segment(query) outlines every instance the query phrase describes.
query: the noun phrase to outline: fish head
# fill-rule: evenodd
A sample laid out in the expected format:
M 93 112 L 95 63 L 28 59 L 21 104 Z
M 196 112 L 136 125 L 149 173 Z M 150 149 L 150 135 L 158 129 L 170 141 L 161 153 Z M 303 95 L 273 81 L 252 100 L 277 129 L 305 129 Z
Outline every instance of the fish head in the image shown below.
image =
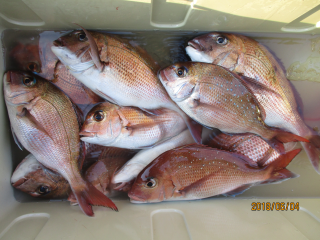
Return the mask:
M 118 112 L 119 108 L 118 106 L 107 102 L 105 102 L 97 105 L 88 112 L 86 119 L 83 125 L 80 133 L 81 137 L 81 140 L 90 143 L 102 145 L 107 145 L 114 141 L 119 135 L 122 129 L 122 125 L 120 117 Z
M 79 70 L 80 71 L 84 69 L 77 69 L 76 65 L 77 66 L 83 68 L 87 67 L 92 66 L 92 59 L 90 55 L 90 45 L 88 39 L 85 32 L 81 30 L 77 30 L 60 37 L 52 43 L 54 45 L 50 48 L 53 52 L 66 67 L 70 69 L 75 71 Z
M 159 158 L 148 165 L 144 170 L 140 172 L 132 186 L 128 194 L 131 202 L 136 203 L 160 202 L 172 197 L 174 193 L 174 186 L 171 177 L 164 168 L 157 164 L 159 162 Z
M 9 57 L 12 58 L 17 67 L 25 71 L 29 71 L 33 72 L 38 73 L 41 71 L 41 62 L 39 53 L 40 49 L 38 44 L 25 44 L 19 43 L 9 52 Z
M 229 34 L 216 32 L 212 32 L 204 35 L 199 36 L 188 42 L 188 46 L 186 48 L 187 53 L 193 61 L 212 63 L 222 66 L 227 67 L 232 66 L 236 63 L 241 51 L 242 47 L 242 42 L 238 36 L 233 34 Z
M 198 77 L 197 72 L 194 71 L 198 64 L 191 62 L 184 62 L 182 63 L 177 63 L 168 67 L 164 69 L 159 72 L 158 76 L 173 101 L 180 102 L 186 99 L 191 96 L 193 92 L 198 81 Z
M 5 99 L 8 103 L 16 105 L 20 105 L 28 103 L 32 100 L 39 96 L 41 96 L 47 87 L 48 82 L 41 78 L 29 73 L 21 71 L 9 71 L 4 74 L 3 82 L 4 86 L 4 91 Z
M 46 168 L 38 162 L 34 156 L 30 154 L 18 165 L 13 174 L 11 178 L 11 182 L 12 186 L 34 197 L 45 198 L 66 198 L 70 191 L 70 187 L 68 182 L 59 174 L 52 171 Z

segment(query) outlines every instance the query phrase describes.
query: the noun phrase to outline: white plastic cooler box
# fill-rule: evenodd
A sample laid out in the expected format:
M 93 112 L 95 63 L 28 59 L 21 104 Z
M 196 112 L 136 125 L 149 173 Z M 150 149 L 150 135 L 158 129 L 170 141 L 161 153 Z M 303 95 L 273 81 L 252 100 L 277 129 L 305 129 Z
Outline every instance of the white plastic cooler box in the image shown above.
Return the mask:
M 83 214 L 78 206 L 71 206 L 67 201 L 46 201 L 30 198 L 25 194 L 17 191 L 10 185 L 10 178 L 14 169 L 27 153 L 19 150 L 12 140 L 8 119 L 3 98 L 1 96 L 0 144 L 0 239 L 29 240 L 74 239 L 78 240 L 91 239 L 121 239 L 158 240 L 255 239 L 320 239 L 320 177 L 313 168 L 303 150 L 287 168 L 301 176 L 281 183 L 254 187 L 235 198 L 217 197 L 197 201 L 167 202 L 152 204 L 131 204 L 128 198 L 113 199 L 119 209 L 119 213 L 103 207 L 94 207 L 95 217 L 91 218 Z M 187 59 L 183 50 L 188 39 L 209 31 L 238 32 L 254 38 L 271 49 L 282 62 L 287 71 L 288 76 L 300 97 L 299 102 L 307 124 L 316 129 L 320 127 L 320 2 L 316 0 L 274 0 L 270 1 L 252 0 L 193 0 L 44 0 L 0 0 L 0 31 L 3 41 L 10 45 L 10 40 L 23 35 L 44 34 L 50 30 L 55 38 L 67 30 L 75 29 L 77 23 L 88 29 L 102 30 L 120 34 L 127 38 L 134 39 L 163 65 Z M 0 59 L 0 72 L 2 77 L 9 66 L 5 64 L 4 53 Z

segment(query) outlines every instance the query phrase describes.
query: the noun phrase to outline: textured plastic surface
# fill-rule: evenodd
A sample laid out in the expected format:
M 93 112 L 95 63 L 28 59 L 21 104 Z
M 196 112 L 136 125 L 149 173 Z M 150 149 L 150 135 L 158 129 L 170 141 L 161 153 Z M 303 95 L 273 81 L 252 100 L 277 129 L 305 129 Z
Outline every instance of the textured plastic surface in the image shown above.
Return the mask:
M 135 205 L 126 200 L 114 200 L 119 209 L 119 213 L 100 207 L 94 207 L 96 217 L 90 218 L 84 215 L 78 207 L 72 207 L 66 202 L 42 202 L 20 203 L 14 197 L 10 181 L 10 177 L 13 170 L 12 157 L 12 146 L 10 142 L 10 130 L 4 103 L 1 97 L 0 109 L 0 239 L 67 239 L 157 239 L 237 239 L 319 239 L 320 233 L 320 176 L 315 173 L 304 152 L 300 153 L 288 168 L 301 176 L 281 184 L 253 188 L 236 198 L 225 198 L 217 197 L 206 200 Z M 224 3 L 214 0 L 199 1 L 176 0 L 131 0 L 127 1 L 111 0 L 80 1 L 20 0 L 8 1 L 0 0 L 0 32 L 6 29 L 24 29 L 29 30 L 44 29 L 49 30 L 74 28 L 73 22 L 77 22 L 85 27 L 94 29 L 131 30 L 155 30 L 230 31 L 243 32 L 268 46 L 283 63 L 288 75 L 300 96 L 304 106 L 303 110 L 306 121 L 310 126 L 320 128 L 319 94 L 320 88 L 320 36 L 312 35 L 320 32 L 316 26 L 320 18 L 318 0 L 300 1 L 267 1 L 258 0 L 228 1 Z M 252 202 L 299 202 L 300 211 L 252 211 Z M 0 61 L 0 77 L 5 70 L 2 55 Z M 285 31 L 298 34 L 278 34 Z

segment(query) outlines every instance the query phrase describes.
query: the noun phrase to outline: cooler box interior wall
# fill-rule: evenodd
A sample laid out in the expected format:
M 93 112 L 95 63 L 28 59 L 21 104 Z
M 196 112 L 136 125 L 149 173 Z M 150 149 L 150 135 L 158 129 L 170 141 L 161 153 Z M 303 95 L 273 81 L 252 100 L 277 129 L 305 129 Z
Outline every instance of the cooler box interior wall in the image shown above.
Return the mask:
M 131 204 L 128 198 L 114 200 L 120 212 L 100 207 L 94 207 L 95 217 L 89 218 L 82 213 L 78 206 L 70 206 L 69 202 L 61 201 L 22 200 L 23 196 L 11 187 L 10 178 L 14 169 L 23 155 L 12 140 L 9 122 L 3 98 L 1 96 L 0 113 L 0 239 L 48 240 L 59 239 L 126 239 L 153 240 L 186 239 L 194 240 L 217 239 L 320 239 L 320 177 L 313 168 L 303 150 L 287 168 L 301 176 L 282 183 L 252 188 L 243 194 L 234 198 L 216 197 L 197 201 L 167 202 L 156 204 Z M 0 31 L 3 40 L 6 34 L 13 35 L 22 31 L 54 31 L 58 34 L 77 28 L 76 23 L 86 28 L 121 34 L 125 37 L 144 41 L 147 52 L 160 51 L 147 45 L 154 39 L 154 46 L 163 47 L 169 52 L 170 48 L 184 49 L 187 40 L 206 32 L 214 31 L 237 32 L 252 37 L 266 46 L 278 57 L 287 71 L 287 75 L 297 92 L 299 105 L 307 124 L 316 130 L 320 130 L 320 6 L 318 0 L 276 0 L 272 1 L 250 0 L 229 1 L 205 0 L 82 0 L 41 0 L 0 0 Z M 268 202 L 277 204 L 283 202 L 287 209 L 260 210 L 253 207 Z M 6 49 L 0 57 L 0 75 L 8 70 L 4 58 Z M 171 54 L 169 61 L 174 62 L 177 58 Z M 164 46 L 171 41 L 177 45 Z M 290 209 L 291 204 L 299 207 Z

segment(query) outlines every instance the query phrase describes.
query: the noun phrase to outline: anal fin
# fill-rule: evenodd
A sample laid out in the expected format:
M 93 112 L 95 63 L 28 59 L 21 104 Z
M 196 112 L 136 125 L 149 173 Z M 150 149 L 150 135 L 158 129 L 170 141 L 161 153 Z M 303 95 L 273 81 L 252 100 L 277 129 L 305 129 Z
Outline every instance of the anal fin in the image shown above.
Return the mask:
M 233 190 L 223 194 L 221 194 L 227 197 L 235 197 L 237 195 L 241 194 L 247 190 L 252 187 L 253 184 L 247 184 L 243 185 Z

